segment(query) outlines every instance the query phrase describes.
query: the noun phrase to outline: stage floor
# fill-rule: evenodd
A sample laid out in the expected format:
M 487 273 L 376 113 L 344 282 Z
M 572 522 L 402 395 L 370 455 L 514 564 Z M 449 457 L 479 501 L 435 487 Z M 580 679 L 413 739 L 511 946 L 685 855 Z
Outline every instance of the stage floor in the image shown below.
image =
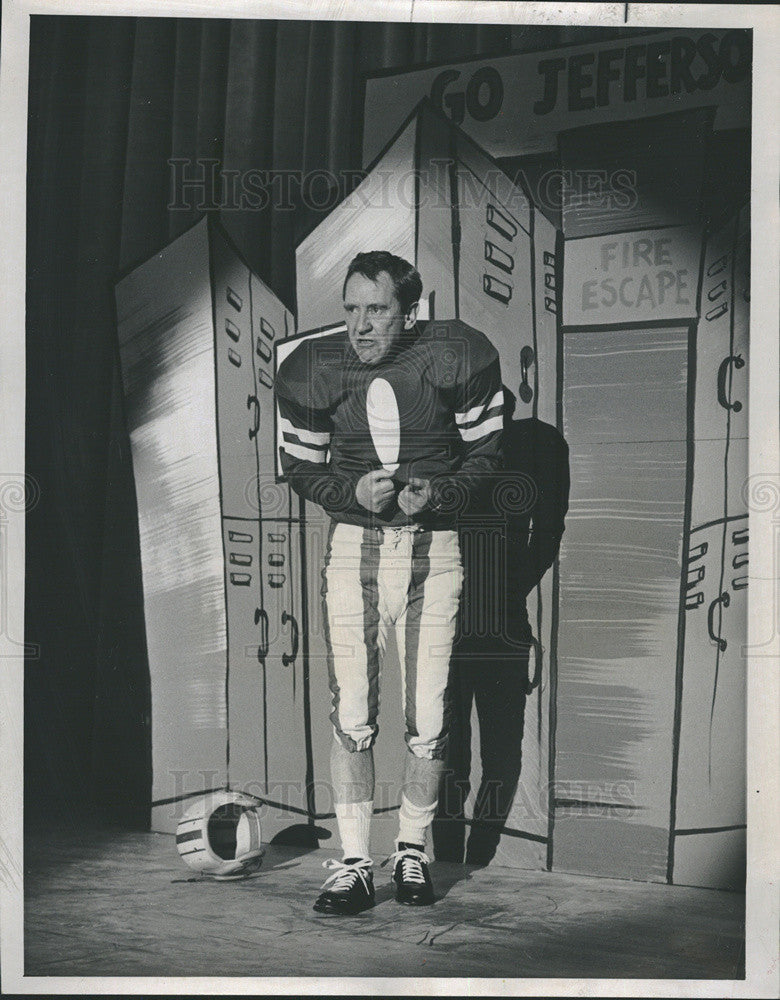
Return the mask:
M 28 832 L 25 855 L 25 974 L 39 976 L 106 976 L 523 977 L 736 979 L 744 976 L 744 896 L 737 893 L 494 867 L 482 868 L 436 862 L 431 869 L 438 898 L 432 908 L 400 907 L 393 899 L 389 870 L 376 867 L 377 906 L 355 918 L 320 917 L 311 907 L 326 874 L 320 863 L 334 852 L 269 845 L 260 876 L 238 884 L 188 880 L 192 873 L 178 860 L 173 836 L 106 829 L 83 832 L 73 828 Z

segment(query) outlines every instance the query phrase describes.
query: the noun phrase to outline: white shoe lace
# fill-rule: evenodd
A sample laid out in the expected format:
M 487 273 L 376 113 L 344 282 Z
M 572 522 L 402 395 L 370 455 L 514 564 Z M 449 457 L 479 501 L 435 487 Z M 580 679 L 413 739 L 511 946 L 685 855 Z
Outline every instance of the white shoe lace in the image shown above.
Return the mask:
M 331 857 L 322 863 L 322 867 L 335 870 L 322 885 L 322 890 L 331 885 L 331 890 L 336 892 L 349 890 L 354 886 L 356 879 L 360 879 L 367 893 L 370 891 L 369 886 L 368 876 L 373 863 L 370 858 L 364 858 L 352 863 L 344 863 Z
M 397 862 L 401 863 L 401 877 L 404 882 L 424 884 L 426 880 L 421 864 L 430 864 L 430 859 L 424 852 L 413 848 L 407 848 L 394 852 L 382 865 L 392 862 L 394 872 Z

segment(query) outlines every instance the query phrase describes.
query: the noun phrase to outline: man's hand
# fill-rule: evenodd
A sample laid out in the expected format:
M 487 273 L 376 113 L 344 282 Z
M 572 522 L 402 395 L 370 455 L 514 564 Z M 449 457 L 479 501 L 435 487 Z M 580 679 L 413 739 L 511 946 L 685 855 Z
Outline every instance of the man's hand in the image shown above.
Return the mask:
M 407 485 L 400 493 L 398 497 L 398 505 L 407 516 L 413 516 L 425 508 L 430 503 L 431 495 L 429 480 L 425 479 L 410 478 Z
M 391 475 L 383 468 L 368 473 L 361 477 L 356 486 L 355 491 L 356 499 L 363 507 L 372 512 L 379 513 L 389 505 L 395 494 L 395 488 L 393 484 Z

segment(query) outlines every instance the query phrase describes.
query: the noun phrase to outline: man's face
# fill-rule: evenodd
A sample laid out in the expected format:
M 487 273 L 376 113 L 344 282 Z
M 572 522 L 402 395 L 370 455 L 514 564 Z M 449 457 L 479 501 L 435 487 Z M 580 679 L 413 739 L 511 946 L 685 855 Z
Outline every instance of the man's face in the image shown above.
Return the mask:
M 392 280 L 388 272 L 380 272 L 374 281 L 358 273 L 351 275 L 345 287 L 344 304 L 348 334 L 353 348 L 363 364 L 375 365 L 382 361 L 405 330 L 411 329 L 416 319 L 418 304 L 414 303 L 405 315 L 396 295 Z

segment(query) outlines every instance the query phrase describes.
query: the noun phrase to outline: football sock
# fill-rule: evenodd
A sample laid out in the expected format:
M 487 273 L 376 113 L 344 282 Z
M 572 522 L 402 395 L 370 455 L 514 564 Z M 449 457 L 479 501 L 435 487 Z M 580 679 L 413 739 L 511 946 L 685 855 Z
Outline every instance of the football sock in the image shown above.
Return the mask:
M 399 816 L 399 826 L 398 841 L 413 844 L 424 845 L 437 808 L 439 786 L 444 767 L 444 760 L 416 756 L 410 752 L 406 756 L 404 779 Z
M 373 810 L 373 801 L 362 802 L 336 803 L 335 809 L 344 859 L 365 858 L 370 858 L 370 827 Z
M 436 811 L 437 802 L 422 807 L 414 804 L 405 795 L 402 795 L 399 816 L 399 825 L 398 842 L 403 843 L 424 846 L 426 842 L 427 832 L 431 824 Z

